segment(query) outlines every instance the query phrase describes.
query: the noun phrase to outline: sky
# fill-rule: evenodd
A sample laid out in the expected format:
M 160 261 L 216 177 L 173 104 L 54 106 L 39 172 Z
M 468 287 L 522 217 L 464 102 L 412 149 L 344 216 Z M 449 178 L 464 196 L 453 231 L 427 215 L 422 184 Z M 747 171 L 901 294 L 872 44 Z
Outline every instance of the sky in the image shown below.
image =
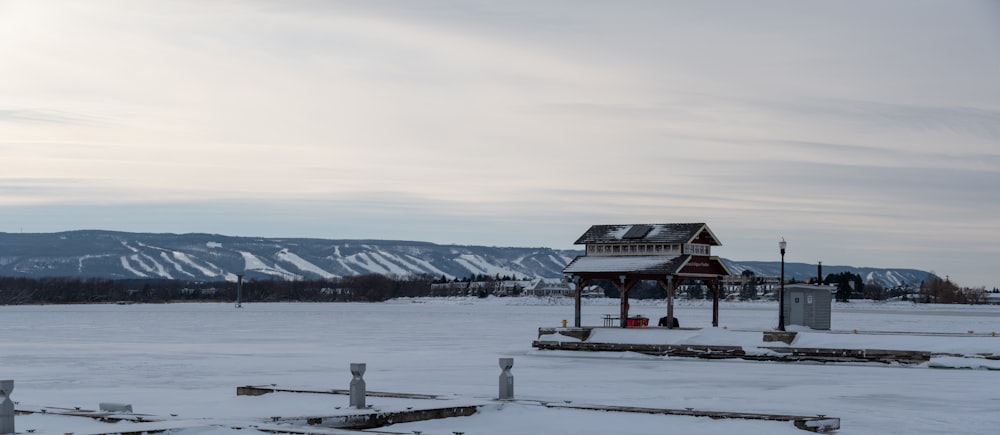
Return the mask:
M 412 240 L 448 244 L 568 248 L 591 224 L 705 222 L 724 244 L 712 253 L 733 260 L 779 261 L 778 240 L 788 240 L 786 262 L 928 270 L 964 286 L 1000 287 L 1000 3 L 993 1 L 552 1 L 145 1 L 0 0 L 0 232 L 53 232 L 82 229 L 284 237 Z

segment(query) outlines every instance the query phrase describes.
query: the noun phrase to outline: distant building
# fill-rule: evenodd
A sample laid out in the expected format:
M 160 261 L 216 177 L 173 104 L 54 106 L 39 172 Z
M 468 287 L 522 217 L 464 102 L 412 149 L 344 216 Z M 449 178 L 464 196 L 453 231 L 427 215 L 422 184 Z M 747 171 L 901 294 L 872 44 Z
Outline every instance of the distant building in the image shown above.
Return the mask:
M 574 291 L 573 286 L 562 279 L 537 279 L 529 282 L 523 289 L 522 294 L 526 296 L 546 297 L 561 296 L 567 296 Z
M 602 298 L 606 296 L 604 288 L 597 285 L 591 285 L 583 288 L 581 295 L 582 298 Z
M 1000 293 L 986 292 L 984 295 L 984 303 L 996 305 L 1000 305 Z
M 431 284 L 431 296 L 467 296 L 469 293 L 469 282 L 465 281 L 454 281 L 450 282 Z

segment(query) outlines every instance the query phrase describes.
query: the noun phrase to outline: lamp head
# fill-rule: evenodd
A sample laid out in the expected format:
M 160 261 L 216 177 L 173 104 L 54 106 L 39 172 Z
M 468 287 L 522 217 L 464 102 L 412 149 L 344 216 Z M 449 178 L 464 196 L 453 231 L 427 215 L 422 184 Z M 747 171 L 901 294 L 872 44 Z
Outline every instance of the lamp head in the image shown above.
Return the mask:
M 779 243 L 779 248 L 782 254 L 785 252 L 787 243 L 782 237 L 781 241 Z

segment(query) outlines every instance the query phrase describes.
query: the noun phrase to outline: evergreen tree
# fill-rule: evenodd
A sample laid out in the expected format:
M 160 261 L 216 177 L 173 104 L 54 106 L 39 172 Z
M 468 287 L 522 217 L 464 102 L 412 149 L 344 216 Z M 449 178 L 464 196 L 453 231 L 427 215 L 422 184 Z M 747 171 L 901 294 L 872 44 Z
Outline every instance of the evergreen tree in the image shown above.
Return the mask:
M 828 275 L 825 282 L 830 283 L 834 283 L 837 285 L 836 300 L 839 302 L 848 302 L 854 295 L 854 291 L 861 291 L 863 288 L 863 281 L 859 275 L 848 272 L 840 272 L 842 273 Z
M 756 281 L 757 279 L 753 271 L 746 270 L 741 274 L 744 279 L 744 282 L 740 291 L 740 300 L 752 300 L 757 299 L 757 285 Z

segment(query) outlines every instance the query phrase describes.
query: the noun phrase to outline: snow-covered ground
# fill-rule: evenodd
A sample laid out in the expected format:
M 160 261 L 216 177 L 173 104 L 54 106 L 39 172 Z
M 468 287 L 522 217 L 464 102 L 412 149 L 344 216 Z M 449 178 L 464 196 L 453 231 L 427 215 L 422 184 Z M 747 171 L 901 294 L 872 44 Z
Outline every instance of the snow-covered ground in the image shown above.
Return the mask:
M 457 430 L 469 434 L 745 433 L 802 434 L 789 423 L 547 409 L 537 403 L 549 402 L 805 415 L 823 414 L 841 418 L 841 434 L 997 433 L 1000 422 L 1000 371 L 980 369 L 938 369 L 929 364 L 915 366 L 694 360 L 633 354 L 540 351 L 530 348 L 540 326 L 553 327 L 574 317 L 571 301 L 563 299 L 508 298 L 396 300 L 379 304 L 245 304 L 241 310 L 227 304 L 0 306 L 0 379 L 16 380 L 12 398 L 22 406 L 98 407 L 99 402 L 130 403 L 137 413 L 176 417 L 192 428 L 168 432 L 188 435 L 257 434 L 247 426 L 282 416 L 331 415 L 348 404 L 348 396 L 279 393 L 258 397 L 236 396 L 236 386 L 276 384 L 281 388 L 348 389 L 350 362 L 367 362 L 365 378 L 369 390 L 435 394 L 460 402 L 490 404 L 471 417 L 411 423 L 381 429 L 400 433 L 451 434 Z M 863 337 L 865 348 L 904 349 L 916 346 L 945 346 L 965 352 L 999 354 L 1000 307 L 857 303 L 835 305 L 831 328 L 837 331 L 899 331 L 958 334 L 948 337 L 850 334 L 825 334 L 828 345 Z M 719 329 L 703 331 L 704 337 L 772 329 L 776 323 L 776 303 L 722 303 Z M 84 434 L 107 430 L 105 424 L 83 419 L 38 414 L 17 416 L 17 432 Z M 702 302 L 679 302 L 675 313 L 685 327 L 711 327 L 711 306 Z M 500 357 L 514 357 L 515 402 L 496 403 Z M 583 324 L 599 325 L 604 314 L 617 312 L 617 300 L 585 300 Z M 656 319 L 666 312 L 662 302 L 632 301 L 632 312 Z M 414 399 L 369 398 L 372 408 L 426 405 Z M 939 359 L 943 366 L 964 366 Z

